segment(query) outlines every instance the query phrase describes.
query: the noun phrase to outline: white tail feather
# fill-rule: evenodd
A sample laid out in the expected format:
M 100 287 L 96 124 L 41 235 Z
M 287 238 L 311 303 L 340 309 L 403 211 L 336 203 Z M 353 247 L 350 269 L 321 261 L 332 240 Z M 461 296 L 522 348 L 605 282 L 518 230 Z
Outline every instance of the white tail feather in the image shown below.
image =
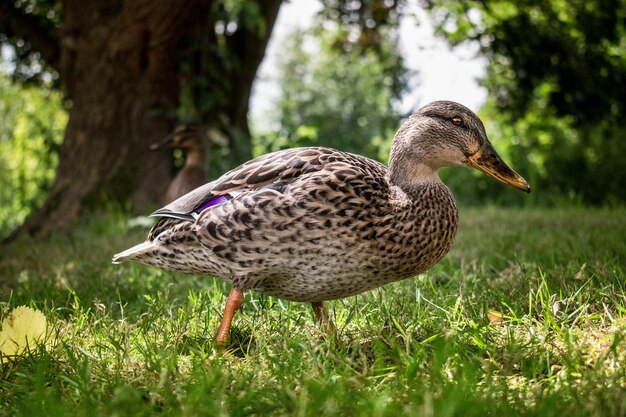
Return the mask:
M 130 248 L 120 253 L 114 255 L 112 262 L 114 264 L 118 264 L 125 261 L 130 260 L 135 260 L 145 254 L 154 250 L 156 246 L 153 242 L 146 241 Z

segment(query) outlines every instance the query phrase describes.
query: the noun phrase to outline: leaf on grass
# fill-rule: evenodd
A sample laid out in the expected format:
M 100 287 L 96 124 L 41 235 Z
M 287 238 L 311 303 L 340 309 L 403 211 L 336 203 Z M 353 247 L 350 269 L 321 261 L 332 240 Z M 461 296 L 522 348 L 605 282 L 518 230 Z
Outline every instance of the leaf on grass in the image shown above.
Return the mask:
M 587 265 L 586 263 L 583 263 L 580 267 L 579 271 L 576 273 L 574 278 L 579 281 L 585 280 L 587 277 L 588 276 L 585 272 Z
M 11 311 L 7 316 L 2 323 L 2 331 L 0 331 L 0 364 L 8 360 L 17 358 L 25 352 L 35 349 L 41 345 L 46 345 L 47 339 L 47 323 L 44 314 L 37 310 L 24 306 L 19 306 Z
M 504 319 L 504 314 L 501 312 L 494 309 L 488 309 L 487 314 L 488 319 L 490 325 L 499 325 L 503 323 Z

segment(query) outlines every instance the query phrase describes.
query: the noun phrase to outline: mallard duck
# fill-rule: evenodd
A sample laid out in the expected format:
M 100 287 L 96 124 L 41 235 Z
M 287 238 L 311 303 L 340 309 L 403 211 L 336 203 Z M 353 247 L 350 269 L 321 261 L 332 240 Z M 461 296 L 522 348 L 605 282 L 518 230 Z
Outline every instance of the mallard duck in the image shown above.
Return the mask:
M 185 152 L 185 164 L 172 181 L 167 190 L 164 201 L 168 203 L 207 183 L 207 167 L 206 148 L 208 140 L 205 130 L 196 125 L 183 124 L 176 127 L 172 133 L 165 138 L 162 142 L 153 144 L 150 150 L 159 150 L 165 148 L 169 148 L 180 149 Z
M 447 166 L 466 166 L 476 168 L 508 185 L 529 192 L 529 184 L 504 163 L 490 143 L 481 120 L 469 109 L 455 102 L 437 101 L 422 107 L 403 123 L 393 139 L 388 166 L 362 156 L 323 147 L 296 148 L 270 153 L 247 162 L 153 213 L 159 220 L 149 233 L 146 241 L 114 256 L 113 263 L 130 260 L 169 270 L 220 277 L 233 284 L 216 339 L 219 346 L 226 344 L 234 315 L 244 301 L 243 291 L 251 290 L 293 301 L 312 303 L 316 317 L 323 327 L 333 328 L 323 301 L 347 297 L 424 272 L 438 262 L 449 250 L 455 237 L 458 216 L 454 197 L 437 175 L 437 169 Z

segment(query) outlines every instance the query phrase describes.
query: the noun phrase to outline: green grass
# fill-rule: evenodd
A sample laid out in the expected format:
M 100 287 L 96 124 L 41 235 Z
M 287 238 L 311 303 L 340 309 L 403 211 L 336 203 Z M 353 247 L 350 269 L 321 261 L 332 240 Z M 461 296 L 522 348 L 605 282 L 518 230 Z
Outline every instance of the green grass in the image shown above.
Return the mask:
M 56 346 L 47 352 L 41 350 L 0 367 L 0 416 L 186 415 L 411 416 L 616 416 L 626 414 L 626 209 L 505 210 L 495 209 L 461 209 L 461 225 L 453 251 L 437 266 L 424 275 L 351 298 L 328 303 L 339 332 L 338 342 L 324 336 L 316 325 L 310 307 L 248 292 L 243 311 L 236 316 L 230 354 L 216 352 L 213 338 L 229 286 L 211 278 L 177 275 L 137 265 L 110 265 L 110 255 L 144 239 L 145 229 L 129 229 L 121 215 L 85 220 L 70 237 L 54 237 L 42 242 L 20 241 L 0 253 L 0 299 L 3 317 L 13 307 L 26 304 L 43 311 L 56 330 Z

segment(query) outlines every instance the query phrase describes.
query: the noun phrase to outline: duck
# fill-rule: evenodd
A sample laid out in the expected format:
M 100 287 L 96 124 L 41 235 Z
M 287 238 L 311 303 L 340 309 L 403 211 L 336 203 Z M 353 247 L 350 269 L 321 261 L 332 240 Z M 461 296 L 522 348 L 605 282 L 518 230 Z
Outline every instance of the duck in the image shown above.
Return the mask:
M 403 122 L 392 140 L 388 166 L 364 156 L 325 147 L 304 147 L 281 150 L 252 159 L 157 210 L 151 215 L 159 218 L 144 242 L 115 255 L 112 262 L 133 261 L 167 270 L 218 277 L 232 284 L 216 338 L 217 347 L 226 347 L 234 316 L 244 303 L 244 291 L 253 291 L 291 301 L 311 303 L 319 325 L 329 333 L 335 330 L 324 301 L 344 298 L 423 273 L 442 259 L 450 249 L 456 235 L 458 212 L 454 197 L 436 173 L 441 167 L 460 166 L 475 168 L 505 184 L 530 193 L 530 184 L 503 161 L 488 139 L 483 123 L 475 113 L 461 104 L 450 101 L 435 101 L 420 108 Z
M 193 190 L 203 185 L 207 182 L 207 147 L 208 140 L 206 132 L 201 126 L 189 124 L 182 124 L 177 126 L 172 133 L 167 136 L 159 143 L 155 143 L 150 146 L 150 150 L 159 150 L 167 148 L 180 149 L 185 153 L 185 163 L 183 167 L 177 174 L 168 187 L 164 199 L 166 204 L 171 202 Z

